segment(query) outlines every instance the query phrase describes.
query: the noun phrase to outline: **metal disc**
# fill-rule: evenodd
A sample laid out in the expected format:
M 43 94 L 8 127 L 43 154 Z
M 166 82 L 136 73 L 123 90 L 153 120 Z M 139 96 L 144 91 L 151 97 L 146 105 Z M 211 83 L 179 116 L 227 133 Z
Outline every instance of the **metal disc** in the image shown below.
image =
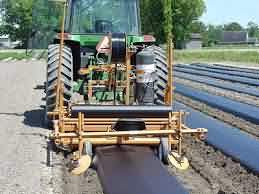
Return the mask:
M 71 171 L 72 174 L 75 175 L 80 175 L 86 171 L 88 171 L 86 170 L 90 167 L 91 163 L 91 157 L 88 155 L 83 155 L 78 161 L 78 166 Z
M 185 157 L 180 157 L 178 153 L 176 152 L 170 152 L 172 153 L 168 154 L 168 160 L 170 163 L 172 165 L 178 169 L 183 170 L 184 170 L 188 169 L 189 165 L 188 159 Z

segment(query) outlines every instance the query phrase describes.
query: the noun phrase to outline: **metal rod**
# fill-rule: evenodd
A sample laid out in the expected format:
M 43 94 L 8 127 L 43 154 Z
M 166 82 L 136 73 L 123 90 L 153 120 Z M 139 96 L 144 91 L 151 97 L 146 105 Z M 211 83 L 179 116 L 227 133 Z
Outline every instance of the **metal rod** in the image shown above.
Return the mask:
M 182 154 L 182 115 L 180 111 L 179 114 L 179 127 L 178 128 L 179 132 L 179 136 L 178 149 L 178 153 L 181 158 Z
M 99 125 L 106 124 L 112 124 L 117 122 L 121 120 L 120 119 L 106 118 L 104 119 L 84 119 L 84 122 L 88 124 L 90 123 L 97 124 L 101 124 Z M 151 120 L 153 119 L 143 119 L 143 123 L 144 122 L 147 124 L 152 124 L 150 123 L 159 124 L 168 124 L 168 119 L 160 119 L 162 120 L 157 119 Z M 63 120 L 67 123 L 76 123 L 77 121 L 77 119 L 65 119 Z M 173 118 L 172 121 L 176 122 L 177 120 Z M 99 123 L 96 123 L 97 122 Z
M 117 64 L 115 64 L 114 75 L 114 80 L 113 95 L 114 95 L 113 104 L 116 105 L 116 97 L 117 83 Z
M 170 134 L 176 134 L 176 131 L 174 130 L 145 130 L 141 131 L 121 131 L 103 132 L 83 132 L 81 133 L 82 137 L 86 138 L 97 137 L 116 137 L 131 136 L 129 137 L 140 136 L 153 135 L 164 136 Z M 63 137 L 77 138 L 78 136 L 79 135 L 75 132 L 70 132 L 72 133 L 61 133 L 57 134 L 56 138 L 65 138 Z M 186 129 L 182 130 L 182 134 L 183 133 L 205 133 L 202 131 L 203 129 L 196 130 L 198 129 Z
M 172 59 L 172 39 L 169 38 L 168 47 L 168 82 L 169 96 L 168 103 L 169 105 L 173 105 L 173 97 L 172 99 L 173 93 L 173 71 L 172 64 L 173 66 L 172 62 L 173 64 Z
M 92 67 L 93 59 L 91 58 L 89 66 L 89 72 L 90 70 L 88 84 L 87 83 L 88 90 L 87 90 L 88 92 L 88 100 L 91 104 L 92 100 L 93 92 L 93 83 L 92 85 L 93 77 L 93 71 Z
M 85 117 L 84 122 L 111 122 L 111 123 L 119 121 L 121 119 L 115 118 L 86 118 Z M 143 118 L 141 119 L 145 122 L 167 122 L 168 124 L 168 118 Z M 64 121 L 66 122 L 70 121 L 73 122 L 77 122 L 77 118 L 65 118 Z M 177 117 L 172 117 L 172 121 L 177 121 Z
M 82 133 L 84 125 L 83 121 L 84 119 L 84 114 L 80 113 L 78 115 L 78 130 L 77 132 L 79 136 L 79 158 L 81 158 L 83 147 L 83 142 L 84 144 L 83 140 Z
M 155 119 L 159 119 L 158 120 L 162 119 L 163 120 L 164 118 L 164 121 L 169 119 L 167 117 L 161 118 L 163 117 L 159 118 L 153 118 L 143 117 L 139 119 L 143 119 L 147 121 L 151 121 L 149 120 L 155 121 Z M 53 111 L 55 112 L 48 112 L 48 116 L 58 116 L 59 114 L 59 112 L 57 111 Z M 172 117 L 173 120 L 177 120 L 178 114 L 178 112 L 172 112 L 173 116 Z M 99 119 L 99 118 L 107 121 L 108 120 L 112 120 L 113 118 L 105 117 L 100 118 L 100 117 L 98 118 L 91 118 L 94 119 Z M 67 114 L 70 113 L 66 110 L 64 110 L 64 114 Z M 68 118 L 64 118 L 65 120 L 70 119 L 77 119 L 75 118 L 70 118 L 66 117 Z M 186 112 L 182 112 L 183 116 L 184 115 L 188 114 Z M 113 119 L 119 120 L 118 119 L 120 118 L 117 118 L 119 117 Z M 65 108 L 64 106 L 63 108 Z M 80 112 L 79 110 L 78 112 Z M 90 117 L 89 119 L 91 119 Z
M 171 119 L 172 115 L 171 111 L 169 114 L 168 120 L 169 120 L 168 128 L 169 130 L 173 130 Z M 168 134 L 168 147 L 170 151 L 171 149 L 172 145 L 171 147 L 172 134 Z
M 116 123 L 117 122 L 107 121 L 103 121 L 99 123 L 98 123 L 95 121 L 87 121 L 86 120 L 85 125 L 112 125 Z M 145 122 L 146 125 L 166 125 L 169 123 L 164 121 L 160 122 L 160 121 L 158 122 Z M 66 121 L 67 122 L 64 124 L 70 125 L 68 124 L 74 125 L 72 124 L 77 124 L 77 122 L 75 121 Z
M 172 81 L 171 87 L 172 85 L 171 91 L 171 95 L 172 105 L 174 102 L 174 89 L 175 91 L 174 82 L 174 44 L 172 38 L 171 40 L 171 75 L 172 73 L 171 80 L 172 78 L 171 83 Z
M 86 123 L 85 122 L 83 131 L 87 132 L 88 131 L 102 131 L 104 132 L 108 130 L 109 129 L 113 129 L 114 123 L 112 124 L 99 124 L 89 123 L 91 124 Z M 150 123 L 151 124 L 146 124 L 146 126 L 145 130 L 165 130 L 168 124 L 164 124 Z M 65 123 L 63 130 L 67 132 L 68 131 L 74 131 L 77 127 L 77 123 Z M 171 127 L 174 129 L 176 129 L 177 126 L 175 124 Z
M 63 108 L 63 104 L 60 104 L 60 100 L 61 96 L 62 95 L 60 90 L 61 84 L 61 73 L 62 59 L 63 55 L 64 41 L 64 34 L 65 24 L 66 8 L 67 2 L 64 2 L 63 11 L 62 21 L 61 28 L 61 35 L 60 42 L 59 59 L 58 71 L 57 88 L 57 95 L 56 99 L 55 110 L 61 110 L 59 109 Z
M 63 120 L 65 112 L 64 114 L 64 108 L 63 106 L 59 106 L 59 109 L 57 113 L 58 113 L 58 129 L 60 129 L 60 132 L 64 132 L 64 120 Z M 64 85 L 61 81 L 60 86 L 60 90 L 59 88 L 60 95 L 63 94 L 64 90 Z M 59 104 L 62 105 L 64 104 L 64 100 L 63 98 L 59 98 Z
M 114 137 L 116 138 L 85 138 L 83 139 L 84 143 L 85 141 L 89 142 L 94 145 L 113 145 L 117 144 L 124 145 L 156 145 L 160 144 L 160 138 L 131 138 L 127 139 L 119 137 Z M 77 144 L 79 143 L 78 139 L 74 139 L 62 139 L 62 143 L 69 144 Z
M 131 58 L 130 53 L 128 49 L 126 52 L 126 87 L 127 85 L 126 90 L 125 104 L 128 105 L 129 105 L 130 101 L 130 77 L 131 63 L 130 56 Z
M 149 131 L 145 130 L 143 131 L 125 131 L 107 132 L 82 132 L 82 137 L 86 138 L 97 137 L 115 137 L 132 136 L 150 135 L 161 135 L 174 134 L 177 132 L 173 130 L 159 130 Z M 57 137 L 63 138 L 64 137 L 77 138 L 78 136 L 79 135 L 75 132 L 70 132 L 72 133 L 59 133 Z

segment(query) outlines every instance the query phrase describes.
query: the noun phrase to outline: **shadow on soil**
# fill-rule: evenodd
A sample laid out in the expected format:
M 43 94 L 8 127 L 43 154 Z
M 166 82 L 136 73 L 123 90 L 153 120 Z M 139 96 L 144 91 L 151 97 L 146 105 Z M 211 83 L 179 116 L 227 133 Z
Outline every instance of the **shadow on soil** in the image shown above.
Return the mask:
M 10 113 L 4 112 L 0 112 L 0 115 L 13 116 L 15 116 L 20 117 L 24 115 L 23 113 Z
M 42 85 L 36 85 L 34 88 L 34 90 L 45 90 L 45 83 Z
M 25 111 L 24 113 L 20 113 L 4 112 L 0 112 L 0 116 L 3 115 L 9 116 L 24 117 L 23 123 L 31 127 L 46 128 L 44 124 L 44 116 L 45 112 L 44 109 L 34 109 L 36 110 Z
M 25 117 L 23 122 L 24 124 L 32 127 L 45 128 L 47 128 L 44 125 L 44 109 L 34 109 L 36 110 L 32 110 L 24 112 L 24 117 Z
M 33 110 L 24 112 L 24 118 L 25 116 L 23 123 L 31 127 L 34 127 L 47 129 L 46 125 L 44 123 L 44 116 L 45 112 L 44 109 L 37 109 Z M 39 136 L 45 139 L 46 143 L 47 144 L 43 147 L 46 151 L 46 161 L 45 161 L 41 163 L 49 167 L 53 167 L 52 154 L 56 154 L 60 152 L 58 150 L 56 147 L 53 142 L 54 141 L 49 140 L 48 136 L 41 134 L 39 130 L 39 132 L 36 132 L 28 134 L 21 134 L 24 135 L 28 135 Z

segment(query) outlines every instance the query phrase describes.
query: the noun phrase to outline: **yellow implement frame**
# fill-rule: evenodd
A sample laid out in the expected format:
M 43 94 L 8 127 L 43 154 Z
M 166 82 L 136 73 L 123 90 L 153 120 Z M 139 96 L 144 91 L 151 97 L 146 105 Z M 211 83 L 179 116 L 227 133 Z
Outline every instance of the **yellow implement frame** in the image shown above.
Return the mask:
M 93 146 L 116 145 L 137 145 L 158 146 L 162 144 L 161 139 L 166 137 L 168 144 L 168 158 L 171 163 L 172 164 L 182 169 L 186 168 L 188 166 L 186 160 L 182 155 L 182 145 L 183 135 L 188 134 L 193 134 L 202 139 L 207 130 L 202 128 L 192 129 L 183 124 L 184 112 L 169 112 L 167 116 L 163 117 L 145 118 L 146 117 L 141 118 L 145 123 L 146 129 L 142 131 L 116 131 L 112 128 L 119 118 L 110 118 L 100 117 L 92 118 L 80 112 L 76 116 L 72 116 L 70 108 L 64 106 L 63 96 L 64 88 L 61 78 L 61 73 L 62 59 L 64 44 L 64 26 L 65 24 L 64 17 L 66 13 L 66 3 L 64 3 L 64 10 L 62 19 L 59 62 L 58 71 L 56 107 L 54 111 L 47 114 L 53 119 L 53 126 L 54 130 L 50 137 L 54 140 L 55 144 L 61 147 L 68 147 L 73 150 L 77 151 L 76 158 L 82 163 L 81 167 L 76 168 L 73 172 L 75 174 L 79 174 L 86 170 L 90 165 L 90 156 L 83 152 L 83 147 L 86 142 L 92 144 Z M 167 53 L 168 77 L 168 82 L 164 100 L 166 105 L 173 106 L 173 44 L 170 38 L 168 42 Z M 120 86 L 125 88 L 125 105 L 130 105 L 130 89 L 131 81 L 130 76 L 131 68 L 131 58 L 132 52 L 128 47 L 126 54 L 124 68 L 122 68 L 126 76 L 126 81 L 121 81 Z M 110 65 L 96 66 L 92 66 L 91 69 L 81 69 L 80 74 L 87 74 L 93 70 L 104 71 L 116 68 L 116 66 L 112 64 Z M 103 81 L 92 81 L 89 87 L 92 88 L 98 84 L 109 85 L 109 81 Z

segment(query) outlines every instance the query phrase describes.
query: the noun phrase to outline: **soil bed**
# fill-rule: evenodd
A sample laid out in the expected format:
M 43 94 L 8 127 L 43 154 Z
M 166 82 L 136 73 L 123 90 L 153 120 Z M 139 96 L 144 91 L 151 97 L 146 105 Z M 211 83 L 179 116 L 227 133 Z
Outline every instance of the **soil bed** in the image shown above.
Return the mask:
M 254 194 L 259 193 L 259 177 L 248 171 L 237 162 L 226 156 L 224 154 L 203 142 L 198 141 L 189 137 L 185 139 L 185 152 L 186 156 L 189 160 L 191 167 L 188 171 L 184 172 L 171 168 L 171 171 L 176 174 L 178 178 L 185 186 L 185 187 L 190 189 L 191 193 L 196 194 L 196 193 L 209 194 L 223 194 L 221 193 L 230 194 Z M 208 188 L 204 188 L 200 193 L 198 187 L 202 185 L 196 184 L 198 180 L 193 180 L 196 175 L 200 177 L 207 182 Z M 192 172 L 196 172 L 196 174 L 192 176 Z

